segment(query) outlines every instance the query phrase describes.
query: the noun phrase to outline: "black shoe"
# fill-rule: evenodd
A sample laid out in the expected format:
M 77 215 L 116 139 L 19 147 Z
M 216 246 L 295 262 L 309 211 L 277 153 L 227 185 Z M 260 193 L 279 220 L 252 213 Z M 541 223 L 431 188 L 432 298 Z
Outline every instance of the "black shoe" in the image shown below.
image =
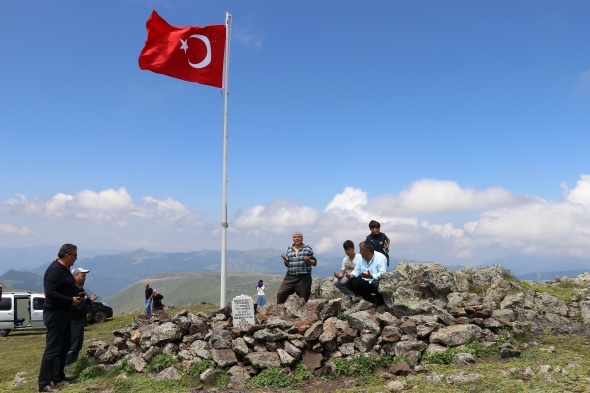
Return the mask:
M 64 376 L 64 377 L 63 381 L 70 382 L 75 380 L 79 377 L 75 375 L 73 376 Z

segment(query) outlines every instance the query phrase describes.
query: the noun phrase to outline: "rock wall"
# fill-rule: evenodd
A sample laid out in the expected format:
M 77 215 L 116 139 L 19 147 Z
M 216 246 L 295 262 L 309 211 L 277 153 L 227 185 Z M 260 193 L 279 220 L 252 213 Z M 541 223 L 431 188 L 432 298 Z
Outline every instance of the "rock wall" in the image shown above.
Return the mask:
M 573 298 L 566 302 L 545 292 L 533 291 L 530 283 L 518 282 L 499 266 L 478 269 L 465 268 L 453 273 L 440 264 L 418 264 L 402 263 L 381 278 L 380 289 L 386 304 L 378 307 L 359 298 L 341 298 L 330 278 L 313 281 L 311 300 L 307 303 L 293 294 L 284 305 L 270 305 L 256 309 L 256 325 L 233 328 L 230 307 L 215 312 L 194 314 L 186 310 L 172 317 L 160 312 L 149 319 L 137 319 L 126 327 L 114 332 L 115 337 L 110 343 L 94 342 L 87 353 L 108 369 L 123 361 L 133 364 L 137 372 L 145 372 L 149 360 L 158 353 L 164 353 L 179 360 L 182 367 L 188 368 L 193 363 L 207 359 L 228 373 L 231 386 L 243 386 L 246 380 L 269 366 L 290 367 L 302 360 L 309 370 L 318 375 L 334 373 L 332 359 L 367 354 L 373 356 L 397 356 L 405 358 L 411 367 L 417 365 L 424 354 L 461 346 L 472 341 L 494 343 L 502 329 L 508 329 L 517 336 L 529 332 L 534 335 L 547 332 L 564 334 L 587 333 L 590 320 L 590 274 L 584 274 L 575 279 L 561 278 L 543 284 L 548 288 L 560 286 L 575 288 Z M 518 356 L 519 352 L 505 345 L 501 356 Z M 181 375 L 172 367 L 164 372 L 164 377 L 173 378 Z M 202 375 L 203 381 L 214 375 L 214 371 Z

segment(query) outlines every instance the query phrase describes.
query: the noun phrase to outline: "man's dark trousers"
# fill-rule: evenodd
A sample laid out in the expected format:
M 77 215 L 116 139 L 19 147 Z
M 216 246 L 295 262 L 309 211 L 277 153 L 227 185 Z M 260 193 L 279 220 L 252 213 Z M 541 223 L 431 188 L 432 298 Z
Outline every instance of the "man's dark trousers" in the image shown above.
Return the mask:
M 295 293 L 302 298 L 307 302 L 311 294 L 312 278 L 311 274 L 306 274 L 302 275 L 286 275 L 277 293 L 277 304 L 281 304 L 285 303 L 288 298 L 291 294 Z
M 43 387 L 49 385 L 51 382 L 58 383 L 64 380 L 65 376 L 64 371 L 67 354 L 70 346 L 71 334 L 71 310 L 55 310 L 53 311 L 45 310 L 43 315 L 44 323 L 47 328 L 46 337 L 46 347 L 42 358 L 38 382 L 38 386 Z
M 84 329 L 87 322 L 83 319 L 72 317 L 71 324 L 71 342 L 70 347 L 67 354 L 65 366 L 72 364 L 78 360 L 78 356 L 83 346 L 84 336 Z
M 349 289 L 357 295 L 362 297 L 367 301 L 378 304 L 383 304 L 383 299 L 382 295 L 378 291 L 378 280 L 374 280 L 370 283 L 366 280 L 360 277 L 355 277 L 350 280 L 346 284 L 348 289 Z M 375 298 L 373 298 L 372 294 L 375 294 Z

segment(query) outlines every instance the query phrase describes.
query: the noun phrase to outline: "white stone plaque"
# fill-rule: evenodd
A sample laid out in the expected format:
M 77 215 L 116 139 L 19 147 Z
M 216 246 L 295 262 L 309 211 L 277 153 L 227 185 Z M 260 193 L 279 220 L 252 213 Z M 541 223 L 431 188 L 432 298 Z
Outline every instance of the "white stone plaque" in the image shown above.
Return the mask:
M 253 299 L 249 296 L 241 295 L 236 297 L 232 301 L 232 312 L 233 326 L 238 327 L 249 324 L 254 326 L 255 322 L 254 306 Z

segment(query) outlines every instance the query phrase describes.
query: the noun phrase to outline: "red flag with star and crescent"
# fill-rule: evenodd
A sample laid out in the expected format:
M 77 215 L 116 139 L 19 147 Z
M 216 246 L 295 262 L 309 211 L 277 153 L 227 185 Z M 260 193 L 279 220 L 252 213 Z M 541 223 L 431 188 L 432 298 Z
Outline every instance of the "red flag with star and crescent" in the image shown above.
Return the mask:
M 138 60 L 140 68 L 184 80 L 221 88 L 223 84 L 223 73 L 226 36 L 226 25 L 221 25 L 177 27 L 169 24 L 154 11 L 153 11 L 146 24 L 148 36 Z

